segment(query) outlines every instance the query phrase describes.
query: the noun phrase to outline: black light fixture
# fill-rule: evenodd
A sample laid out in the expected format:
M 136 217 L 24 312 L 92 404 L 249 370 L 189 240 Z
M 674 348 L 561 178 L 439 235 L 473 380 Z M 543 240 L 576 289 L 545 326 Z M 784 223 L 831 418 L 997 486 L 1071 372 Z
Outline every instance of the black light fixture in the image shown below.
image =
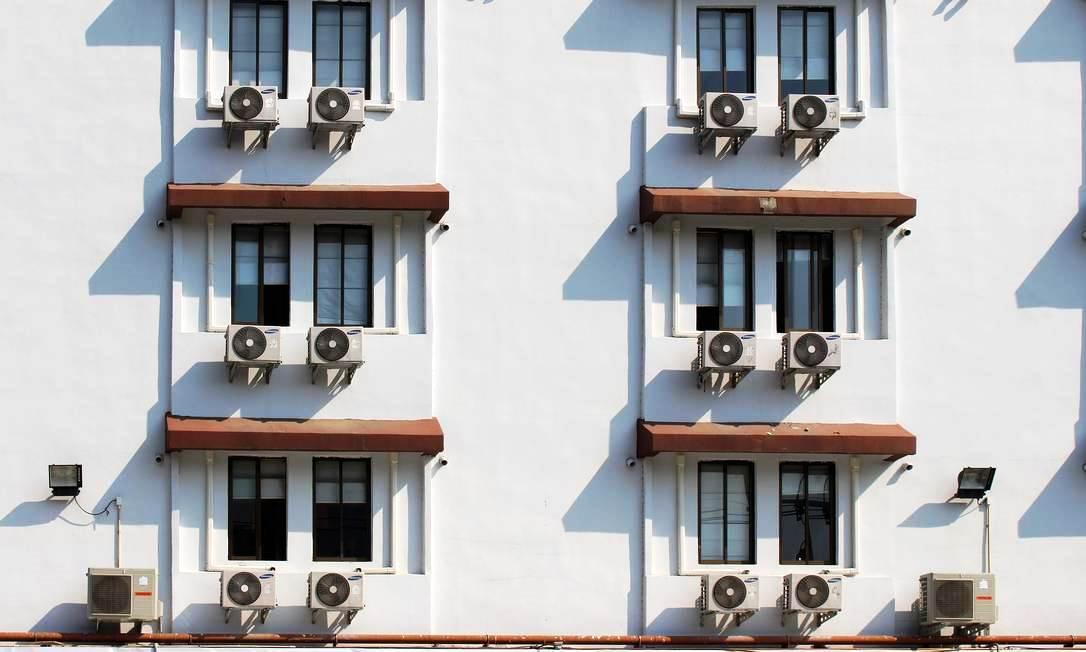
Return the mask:
M 78 464 L 68 464 L 66 465 L 49 465 L 49 485 L 53 496 L 73 497 L 78 495 L 82 486 L 82 466 Z
M 992 467 L 965 467 L 958 473 L 957 491 L 954 497 L 964 499 L 981 499 L 991 489 L 996 469 Z

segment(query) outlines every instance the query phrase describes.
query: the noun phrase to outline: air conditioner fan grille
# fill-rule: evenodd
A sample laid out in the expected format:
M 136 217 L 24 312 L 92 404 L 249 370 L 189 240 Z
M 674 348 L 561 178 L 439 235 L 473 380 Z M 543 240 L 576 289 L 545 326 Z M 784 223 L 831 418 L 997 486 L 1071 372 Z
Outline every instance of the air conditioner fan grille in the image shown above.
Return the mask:
M 131 610 L 131 577 L 124 575 L 111 575 L 109 576 L 93 576 L 90 580 L 90 596 L 91 608 L 94 613 L 103 614 L 128 615 Z
M 937 618 L 954 619 L 968 619 L 973 617 L 973 583 L 969 580 L 942 580 L 935 583 L 935 610 Z
M 794 104 L 793 111 L 793 117 L 797 123 L 806 129 L 812 129 L 816 128 L 824 122 L 827 116 L 827 107 L 824 101 L 820 97 L 808 95 L 802 97 Z
M 829 597 L 829 586 L 825 579 L 816 575 L 807 575 L 800 579 L 796 586 L 796 599 L 800 604 L 809 609 L 816 609 L 821 607 L 825 604 Z
M 795 357 L 801 364 L 807 367 L 814 367 L 819 365 L 825 360 L 828 355 L 828 345 L 825 339 L 820 335 L 812 333 L 807 333 L 797 338 L 793 347 Z
M 315 348 L 319 356 L 323 359 L 329 362 L 334 362 L 343 358 L 348 351 L 350 345 L 349 340 L 345 333 L 341 330 L 337 328 L 326 328 L 317 335 L 315 342 Z
M 260 580 L 252 573 L 248 572 L 240 572 L 233 575 L 227 583 L 227 595 L 234 603 L 240 606 L 247 606 L 253 604 L 260 598 L 262 591 Z
M 716 334 L 709 343 L 709 356 L 717 365 L 726 366 L 734 365 L 743 356 L 743 343 L 740 338 L 733 333 L 727 332 Z
M 337 607 L 343 604 L 348 598 L 350 594 L 350 584 L 343 576 L 337 573 L 326 573 L 317 581 L 315 592 L 318 599 L 321 603 L 329 607 Z
M 255 88 L 249 87 L 242 87 L 234 90 L 229 99 L 229 107 L 231 112 L 238 118 L 242 120 L 251 120 L 260 114 L 263 109 L 263 99 L 260 93 Z
M 735 609 L 742 605 L 746 598 L 747 590 L 745 583 L 739 578 L 734 576 L 726 576 L 717 580 L 714 584 L 712 590 L 713 600 L 721 607 L 727 609 Z
M 319 93 L 316 99 L 316 109 L 319 115 L 324 119 L 330 121 L 336 121 L 340 120 L 347 114 L 350 107 L 350 100 L 346 93 L 338 88 L 327 88 Z
M 234 334 L 232 341 L 232 347 L 235 353 L 244 360 L 254 360 L 260 357 L 265 351 L 267 347 L 267 341 L 265 335 L 260 329 L 253 327 L 243 327 Z
M 739 123 L 743 118 L 745 111 L 742 101 L 734 95 L 730 94 L 723 94 L 715 97 L 710 106 L 710 114 L 714 122 L 722 127 L 731 127 Z

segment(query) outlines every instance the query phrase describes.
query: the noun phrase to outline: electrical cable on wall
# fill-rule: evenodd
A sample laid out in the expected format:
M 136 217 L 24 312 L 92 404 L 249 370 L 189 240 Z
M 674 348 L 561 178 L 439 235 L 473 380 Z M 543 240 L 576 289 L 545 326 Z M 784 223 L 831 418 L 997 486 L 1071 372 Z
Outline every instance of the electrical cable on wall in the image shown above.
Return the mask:
M 74 502 L 78 508 L 86 514 L 92 516 L 109 515 L 110 511 L 110 507 L 116 504 L 116 498 L 111 499 L 102 510 L 96 512 L 92 512 L 82 507 L 78 501 L 77 497 L 73 497 L 72 502 Z

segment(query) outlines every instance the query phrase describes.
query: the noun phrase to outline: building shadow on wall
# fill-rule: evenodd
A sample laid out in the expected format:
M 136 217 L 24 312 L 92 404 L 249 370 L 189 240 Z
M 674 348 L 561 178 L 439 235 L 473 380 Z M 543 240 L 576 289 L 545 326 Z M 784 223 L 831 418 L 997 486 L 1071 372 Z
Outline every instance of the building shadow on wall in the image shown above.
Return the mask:
M 640 522 L 639 501 L 635 499 L 640 493 L 639 469 L 626 468 L 625 459 L 635 455 L 635 425 L 638 417 L 641 376 L 639 338 L 643 336 L 640 302 L 634 299 L 640 286 L 640 237 L 630 236 L 626 227 L 637 222 L 641 178 L 639 161 L 643 147 L 642 111 L 630 124 L 630 165 L 616 184 L 615 198 L 616 214 L 604 231 L 563 283 L 562 294 L 564 300 L 623 302 L 626 306 L 626 320 L 621 332 L 610 333 L 615 337 L 625 337 L 626 385 L 626 402 L 610 420 L 608 426 L 608 453 L 606 459 L 563 516 L 562 521 L 565 530 L 575 532 L 602 532 L 626 535 L 628 542 L 630 588 L 627 599 L 627 626 L 630 631 L 639 630 L 641 619 L 641 539 L 635 524 Z
M 953 18 L 956 14 L 964 8 L 969 0 L 941 0 L 933 11 L 932 16 L 941 16 L 945 22 Z
M 1080 0 L 1052 0 L 1014 47 L 1015 61 L 1021 63 L 1079 63 L 1081 125 L 1067 125 L 1069 131 L 1076 128 L 1082 149 L 1081 169 L 1083 176 L 1078 191 L 1076 210 L 1069 223 L 1015 292 L 1018 308 L 1050 308 L 1078 310 L 1082 316 L 1082 341 L 1080 346 L 1079 417 L 1071 429 L 1072 451 L 1018 522 L 1018 536 L 1026 537 L 1086 536 L 1086 511 L 1072 507 L 1080 504 L 1086 482 L 1082 467 L 1086 460 L 1086 288 L 1081 281 L 1086 275 L 1086 254 L 1082 234 L 1086 228 L 1086 40 L 1082 36 L 1086 18 L 1086 5 Z

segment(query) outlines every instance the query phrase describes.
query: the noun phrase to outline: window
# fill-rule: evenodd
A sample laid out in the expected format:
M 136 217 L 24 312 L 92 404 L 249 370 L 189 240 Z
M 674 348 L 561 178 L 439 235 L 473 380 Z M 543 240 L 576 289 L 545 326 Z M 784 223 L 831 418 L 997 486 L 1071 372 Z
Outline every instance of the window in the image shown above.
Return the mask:
M 778 234 L 777 278 L 777 309 L 778 331 L 783 333 L 792 330 L 832 331 L 834 326 L 833 257 L 833 233 L 821 232 L 783 232 Z
M 286 560 L 287 525 L 286 520 L 286 460 L 281 458 L 231 457 L 229 461 L 229 531 L 229 560 Z
M 280 0 L 234 0 L 231 4 L 230 73 L 231 84 L 240 84 L 274 86 L 278 88 L 280 98 L 286 98 L 287 60 L 287 2 Z
M 717 330 L 753 330 L 752 263 L 751 233 L 747 231 L 727 230 L 697 230 L 697 286 L 696 329 L 700 331 Z
M 698 9 L 698 73 L 699 93 L 714 92 L 748 93 L 754 91 L 753 9 Z
M 233 227 L 232 308 L 232 323 L 288 326 L 290 296 L 289 225 L 238 225 Z
M 831 463 L 797 462 L 781 463 L 780 474 L 780 558 L 781 564 L 836 564 L 836 513 L 835 466 Z
M 349 325 L 372 326 L 371 288 L 372 268 L 371 246 L 372 242 L 372 228 L 367 226 L 320 225 L 315 228 L 316 254 L 314 320 L 316 325 Z
M 754 541 L 754 509 L 753 464 L 748 462 L 701 462 L 699 466 L 698 502 L 699 518 L 698 527 L 699 563 L 736 563 L 755 564 Z
M 834 94 L 835 90 L 834 11 L 829 8 L 781 8 L 779 12 L 779 27 L 778 32 L 779 52 L 780 92 L 782 98 L 789 94 Z
M 371 532 L 370 465 L 369 459 L 314 459 L 314 494 L 313 519 L 314 561 L 372 561 Z
M 313 74 L 314 86 L 365 87 L 367 100 L 370 93 L 369 46 L 370 42 L 370 5 L 366 3 L 330 2 L 315 2 L 313 21 Z

